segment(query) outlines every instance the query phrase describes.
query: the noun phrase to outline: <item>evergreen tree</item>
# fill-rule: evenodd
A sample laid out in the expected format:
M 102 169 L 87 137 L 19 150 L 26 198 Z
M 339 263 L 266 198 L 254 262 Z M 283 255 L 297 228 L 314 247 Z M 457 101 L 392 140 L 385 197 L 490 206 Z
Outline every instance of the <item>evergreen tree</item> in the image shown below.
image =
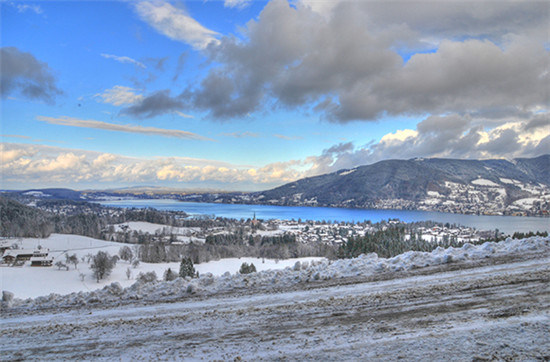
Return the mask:
M 170 281 L 175 280 L 178 276 L 176 273 L 171 270 L 171 268 L 168 268 L 164 273 L 163 277 L 164 281 Z
M 187 257 L 188 258 L 183 258 L 180 264 L 179 276 L 183 278 L 188 277 L 194 277 L 196 273 L 193 263 L 192 259 Z

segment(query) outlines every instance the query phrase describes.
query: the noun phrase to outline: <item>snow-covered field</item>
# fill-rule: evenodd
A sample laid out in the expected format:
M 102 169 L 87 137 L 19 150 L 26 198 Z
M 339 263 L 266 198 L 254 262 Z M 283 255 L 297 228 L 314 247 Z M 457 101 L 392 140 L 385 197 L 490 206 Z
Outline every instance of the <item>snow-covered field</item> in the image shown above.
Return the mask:
M 127 231 L 133 232 L 133 231 L 152 234 L 160 234 L 164 232 L 165 235 L 174 234 L 178 242 L 189 243 L 190 241 L 197 243 L 197 242 L 204 243 L 204 239 L 200 238 L 194 236 L 196 232 L 200 230 L 200 228 L 192 227 L 174 227 L 165 225 L 146 222 L 137 222 L 133 221 L 120 224 L 113 225 L 116 232 Z
M 186 360 L 441 360 L 549 360 L 550 353 L 550 238 L 533 237 L 528 239 L 503 241 L 475 246 L 468 244 L 461 248 L 438 249 L 431 253 L 409 252 L 386 260 L 370 253 L 355 259 L 316 262 L 276 271 L 267 271 L 245 275 L 204 276 L 191 280 L 180 279 L 165 283 L 137 283 L 125 290 L 115 283 L 97 292 L 14 301 L 13 306 L 2 310 L 2 322 L 0 352 L 3 359 Z
M 140 263 L 137 268 L 133 268 L 130 263 L 120 259 L 108 278 L 98 283 L 93 277 L 88 263 L 79 259 L 88 254 L 95 254 L 100 250 L 105 251 L 112 255 L 117 255 L 122 246 L 133 246 L 130 244 L 126 244 L 104 241 L 76 235 L 53 234 L 47 239 L 24 238 L 17 242 L 21 249 L 34 249 L 40 245 L 43 249 L 49 249 L 50 255 L 54 257 L 54 264 L 58 261 L 65 262 L 65 254 L 76 254 L 80 261 L 76 270 L 73 265 L 69 265 L 69 271 L 55 267 L 30 267 L 30 261 L 22 267 L 9 267 L 5 265 L 0 265 L 0 271 L 1 289 L 14 293 L 16 298 L 33 298 L 53 293 L 62 295 L 81 291 L 85 292 L 100 289 L 114 282 L 118 282 L 123 287 L 128 287 L 134 283 L 138 274 L 154 271 L 161 280 L 164 273 L 168 268 L 177 273 L 179 269 L 179 263 Z M 298 261 L 322 260 L 324 258 L 310 258 L 279 260 L 251 258 L 231 258 L 195 265 L 195 269 L 201 274 L 210 273 L 216 277 L 228 272 L 232 274 L 237 273 L 243 263 L 253 263 L 258 271 L 273 269 L 283 269 L 293 265 Z M 129 279 L 125 273 L 129 267 L 132 274 Z M 86 274 L 83 281 L 80 274 Z M 154 224 L 144 225 L 148 227 Z

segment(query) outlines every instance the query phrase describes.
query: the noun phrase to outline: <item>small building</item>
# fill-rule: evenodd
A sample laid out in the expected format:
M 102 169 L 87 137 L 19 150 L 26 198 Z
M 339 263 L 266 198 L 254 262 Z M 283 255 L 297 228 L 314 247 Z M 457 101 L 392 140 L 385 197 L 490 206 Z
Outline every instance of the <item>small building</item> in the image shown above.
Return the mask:
M 7 250 L 11 248 L 11 246 L 15 240 L 5 239 L 7 240 L 1 240 L 0 243 L 0 254 L 2 254 Z
M 31 266 L 34 267 L 48 267 L 53 265 L 53 257 L 44 256 L 41 256 L 37 257 L 31 257 L 30 262 L 31 260 Z
M 9 249 L 4 252 L 2 259 L 3 258 L 3 263 L 11 264 L 15 263 L 17 261 L 23 261 L 30 260 L 34 253 L 34 250 L 16 249 Z
M 4 252 L 2 259 L 3 263 L 8 264 L 24 263 L 24 262 L 29 260 L 34 257 L 40 257 L 44 258 L 48 256 L 50 250 L 46 249 L 37 250 L 25 249 L 9 249 Z

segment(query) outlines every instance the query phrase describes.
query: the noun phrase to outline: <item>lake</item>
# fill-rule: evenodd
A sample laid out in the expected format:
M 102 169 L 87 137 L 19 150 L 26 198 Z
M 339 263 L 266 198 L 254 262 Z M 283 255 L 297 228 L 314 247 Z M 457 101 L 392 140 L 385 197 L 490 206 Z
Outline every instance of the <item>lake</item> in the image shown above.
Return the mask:
M 520 232 L 537 231 L 545 231 L 550 232 L 550 219 L 538 217 L 494 216 L 468 215 L 423 211 L 356 209 L 339 208 L 284 206 L 235 204 L 184 202 L 166 199 L 138 199 L 136 200 L 117 200 L 101 201 L 100 204 L 107 206 L 129 208 L 144 208 L 148 207 L 160 210 L 172 210 L 183 211 L 194 216 L 203 215 L 239 219 L 253 218 L 254 213 L 258 219 L 312 220 L 316 221 L 361 222 L 367 220 L 374 222 L 396 218 L 405 222 L 427 221 L 431 220 L 444 223 L 453 223 L 475 228 L 479 230 L 491 230 L 498 229 L 506 234 L 512 234 L 516 231 Z

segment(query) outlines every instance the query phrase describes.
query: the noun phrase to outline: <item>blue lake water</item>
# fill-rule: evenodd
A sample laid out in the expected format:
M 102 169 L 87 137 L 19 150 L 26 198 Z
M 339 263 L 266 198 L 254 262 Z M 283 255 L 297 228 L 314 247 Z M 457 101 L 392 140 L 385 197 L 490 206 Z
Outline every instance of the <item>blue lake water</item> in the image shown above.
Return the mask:
M 425 221 L 430 220 L 445 223 L 453 223 L 466 226 L 473 227 L 479 230 L 491 230 L 498 229 L 507 234 L 511 234 L 516 231 L 520 232 L 537 231 L 550 231 L 550 219 L 537 217 L 493 216 L 468 215 L 421 211 L 355 209 L 316 207 L 279 206 L 263 205 L 231 204 L 183 202 L 174 200 L 152 199 L 139 199 L 137 200 L 118 200 L 101 202 L 102 205 L 108 206 L 130 208 L 144 208 L 148 207 L 160 210 L 171 210 L 184 211 L 191 215 L 207 215 L 226 218 L 243 219 L 252 218 L 255 214 L 258 219 L 311 220 L 317 221 L 360 222 L 367 220 L 374 222 L 396 218 L 405 222 Z

